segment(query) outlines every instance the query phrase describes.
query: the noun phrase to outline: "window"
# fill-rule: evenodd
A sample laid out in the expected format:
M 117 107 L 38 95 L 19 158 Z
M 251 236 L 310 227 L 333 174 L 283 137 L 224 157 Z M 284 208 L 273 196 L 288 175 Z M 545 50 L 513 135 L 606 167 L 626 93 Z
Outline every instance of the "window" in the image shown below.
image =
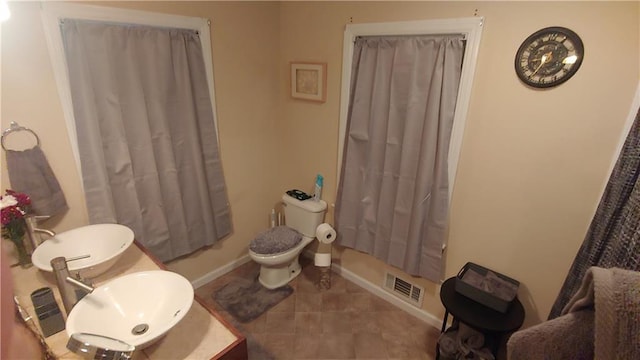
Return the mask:
M 462 34 L 467 38 L 462 71 L 449 152 L 449 168 L 448 172 L 450 184 L 449 189 L 450 199 L 453 190 L 468 108 L 470 100 L 473 79 L 475 71 L 484 18 L 480 17 L 469 18 L 446 19 L 383 23 L 353 24 L 347 24 L 344 35 L 340 115 L 338 162 L 338 176 L 337 183 L 339 183 L 341 164 L 343 157 L 343 150 L 349 104 L 349 99 L 354 43 L 357 36 L 388 35 L 409 35 Z
M 229 204 L 218 149 L 215 114 L 212 98 L 213 86 L 208 21 L 203 19 L 103 8 L 62 5 L 49 8 L 46 3 L 43 18 L 48 27 L 49 43 L 71 140 L 81 176 L 90 223 L 120 223 L 132 229 L 137 239 L 160 260 L 168 261 L 214 243 L 232 232 Z
M 436 282 L 442 278 L 442 249 L 445 242 L 449 205 L 455 178 L 482 24 L 482 18 L 374 24 L 347 25 L 344 38 L 343 78 L 339 145 L 339 184 L 336 202 L 336 225 L 341 236 L 337 243 L 372 255 L 412 275 L 420 276 Z
M 42 19 L 52 63 L 71 144 L 79 174 L 81 174 L 79 155 L 74 117 L 63 43 L 59 24 L 62 19 L 69 18 L 119 23 L 124 23 L 198 30 L 201 41 L 209 91 L 214 114 L 214 121 L 217 126 L 212 58 L 211 40 L 209 27 L 210 23 L 208 19 L 124 9 L 65 3 L 54 3 L 42 2 Z

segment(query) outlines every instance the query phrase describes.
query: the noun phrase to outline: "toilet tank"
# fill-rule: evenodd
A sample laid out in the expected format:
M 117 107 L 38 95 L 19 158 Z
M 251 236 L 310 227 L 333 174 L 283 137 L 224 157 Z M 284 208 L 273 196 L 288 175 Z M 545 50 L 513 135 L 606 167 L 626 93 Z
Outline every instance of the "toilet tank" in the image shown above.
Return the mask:
M 324 200 L 316 201 L 312 199 L 301 201 L 286 194 L 284 194 L 282 198 L 284 202 L 284 210 L 286 225 L 287 226 L 295 230 L 308 237 L 315 238 L 316 227 L 323 222 L 324 216 L 327 208 L 327 204 Z

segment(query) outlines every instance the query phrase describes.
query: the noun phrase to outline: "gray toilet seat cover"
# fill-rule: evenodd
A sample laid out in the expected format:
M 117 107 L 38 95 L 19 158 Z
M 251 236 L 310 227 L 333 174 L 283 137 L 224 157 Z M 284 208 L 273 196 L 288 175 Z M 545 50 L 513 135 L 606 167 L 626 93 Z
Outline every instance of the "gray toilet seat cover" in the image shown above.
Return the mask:
M 297 231 L 286 226 L 276 226 L 260 233 L 250 242 L 250 250 L 258 254 L 269 255 L 284 252 L 294 247 L 302 241 L 302 235 Z

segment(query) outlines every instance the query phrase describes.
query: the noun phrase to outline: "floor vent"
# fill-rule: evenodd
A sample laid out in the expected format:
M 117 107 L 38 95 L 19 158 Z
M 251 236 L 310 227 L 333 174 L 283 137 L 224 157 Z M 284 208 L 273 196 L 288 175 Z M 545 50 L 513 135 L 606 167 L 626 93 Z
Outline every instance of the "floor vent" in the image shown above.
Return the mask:
M 396 296 L 417 307 L 421 308 L 422 306 L 423 297 L 424 289 L 421 287 L 411 283 L 396 276 L 392 274 L 387 272 L 385 278 L 384 288 Z

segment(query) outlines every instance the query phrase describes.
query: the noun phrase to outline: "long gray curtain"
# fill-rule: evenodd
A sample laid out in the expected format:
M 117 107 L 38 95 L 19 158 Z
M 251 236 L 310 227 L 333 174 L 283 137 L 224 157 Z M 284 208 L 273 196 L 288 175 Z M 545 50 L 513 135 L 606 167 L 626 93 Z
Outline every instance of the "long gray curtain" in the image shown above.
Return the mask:
M 562 310 L 577 291 L 587 270 L 592 266 L 607 268 L 616 267 L 629 270 L 640 271 L 640 185 L 638 181 L 640 173 L 640 109 L 631 128 L 612 172 L 586 236 L 576 256 L 558 296 L 549 315 L 549 319 L 558 317 Z
M 448 217 L 448 152 L 463 58 L 465 42 L 461 35 L 437 36 L 359 37 L 355 42 L 347 129 L 345 140 L 340 183 L 337 196 L 336 217 L 339 244 L 368 253 L 411 274 L 439 282 L 442 275 L 442 249 Z
M 216 132 L 199 36 L 196 31 L 116 24 L 66 19 L 61 25 L 70 80 L 84 188 L 91 223 L 120 223 L 130 227 L 138 240 L 163 261 L 170 260 L 215 242 L 231 232 L 230 212 L 218 149 Z

